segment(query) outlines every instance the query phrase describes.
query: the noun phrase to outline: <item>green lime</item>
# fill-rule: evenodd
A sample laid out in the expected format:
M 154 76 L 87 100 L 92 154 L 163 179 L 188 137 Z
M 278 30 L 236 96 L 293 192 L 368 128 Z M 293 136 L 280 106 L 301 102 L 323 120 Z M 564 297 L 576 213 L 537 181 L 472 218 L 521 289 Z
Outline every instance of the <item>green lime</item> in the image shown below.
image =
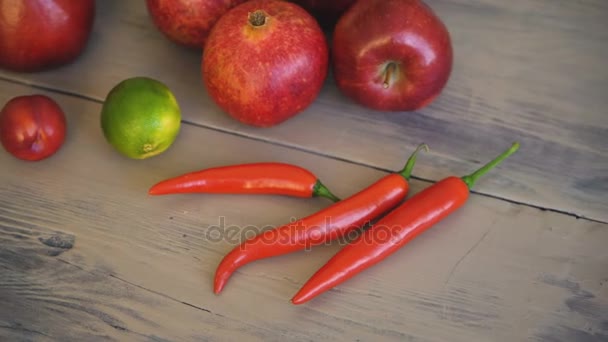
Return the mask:
M 172 145 L 179 132 L 181 120 L 180 108 L 173 94 L 167 86 L 156 80 L 145 77 L 133 77 L 125 80 L 116 85 L 108 94 L 103 105 L 101 116 L 101 125 L 106 140 L 118 151 L 128 157 L 136 159 L 143 159 L 157 155 L 163 152 Z

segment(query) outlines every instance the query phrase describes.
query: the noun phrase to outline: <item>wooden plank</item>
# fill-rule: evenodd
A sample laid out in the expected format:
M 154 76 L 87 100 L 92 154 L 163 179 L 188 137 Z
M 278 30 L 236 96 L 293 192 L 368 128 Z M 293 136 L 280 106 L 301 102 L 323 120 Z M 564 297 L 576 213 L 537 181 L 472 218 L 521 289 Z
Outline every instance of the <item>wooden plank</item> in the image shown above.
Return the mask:
M 73 239 L 73 235 L 60 231 L 47 229 L 49 222 L 35 219 L 31 221 L 18 214 L 14 216 L 23 221 L 14 222 L 4 213 L 7 206 L 3 206 L 0 227 L 0 268 L 2 275 L 0 282 L 0 338 L 8 341 L 107 340 L 160 341 L 198 339 L 248 339 L 252 337 L 249 324 L 228 319 L 221 315 L 129 282 L 101 268 L 99 264 L 83 262 L 89 258 L 86 251 L 81 255 L 78 241 L 73 252 L 66 248 L 58 248 L 42 242 L 51 239 L 57 242 L 64 238 Z M 67 259 L 77 258 L 74 262 L 62 257 L 63 252 L 74 255 Z
M 287 301 L 316 269 L 341 247 L 338 243 L 249 265 L 238 271 L 220 296 L 211 292 L 213 272 L 222 257 L 237 241 L 224 234 L 217 239 L 214 226 L 236 227 L 238 236 L 253 227 L 271 227 L 311 213 L 329 203 L 321 199 L 306 200 L 267 196 L 227 196 L 195 195 L 147 197 L 146 188 L 159 179 L 204 167 L 247 161 L 274 160 L 295 162 L 314 171 L 343 197 L 381 177 L 384 172 L 186 124 L 174 146 L 161 156 L 141 161 L 124 159 L 105 144 L 98 124 L 99 103 L 53 94 L 68 114 L 69 136 L 65 146 L 54 157 L 38 163 L 25 163 L 1 152 L 0 158 L 0 338 L 53 340 L 106 338 L 113 340 L 234 340 L 240 338 L 263 340 L 297 340 L 524 341 L 599 341 L 608 338 L 608 225 L 475 195 L 465 207 L 389 259 L 305 306 L 293 306 Z M 0 101 L 34 89 L 0 82 Z M 412 194 L 429 184 L 414 180 Z
M 449 173 L 467 173 L 492 156 L 494 152 L 516 140 L 522 142 L 522 150 L 500 172 L 477 187 L 478 192 L 608 222 L 608 122 L 607 109 L 608 69 L 603 67 L 608 55 L 608 31 L 605 18 L 608 13 L 608 3 L 601 1 L 582 2 L 538 0 L 533 1 L 463 0 L 456 1 L 428 0 L 430 4 L 446 22 L 452 34 L 455 48 L 455 63 L 453 75 L 443 95 L 427 109 L 407 114 L 373 112 L 356 105 L 341 95 L 330 77 L 318 100 L 301 115 L 278 127 L 265 129 L 247 127 L 236 122 L 220 111 L 206 95 L 200 79 L 200 53 L 177 46 L 166 39 L 154 28 L 142 2 L 98 1 L 98 14 L 93 36 L 85 54 L 72 65 L 42 73 L 32 74 L 0 73 L 1 77 L 75 93 L 101 100 L 116 83 L 129 76 L 146 75 L 160 79 L 174 90 L 184 110 L 185 120 L 206 126 L 384 169 L 391 169 L 403 156 L 404 147 L 426 141 L 435 152 L 434 158 L 420 163 L 415 175 L 423 179 L 437 180 Z

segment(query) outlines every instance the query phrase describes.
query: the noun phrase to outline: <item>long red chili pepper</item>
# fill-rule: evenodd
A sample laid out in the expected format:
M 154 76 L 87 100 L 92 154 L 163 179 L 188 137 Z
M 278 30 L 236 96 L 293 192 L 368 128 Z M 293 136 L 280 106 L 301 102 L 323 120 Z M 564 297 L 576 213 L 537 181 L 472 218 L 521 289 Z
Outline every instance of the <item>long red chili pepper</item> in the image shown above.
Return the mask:
M 402 171 L 388 175 L 361 191 L 316 213 L 296 221 L 262 233 L 245 241 L 228 253 L 220 263 L 216 271 L 214 283 L 214 292 L 218 293 L 222 290 L 232 273 L 239 267 L 256 260 L 285 254 L 300 250 L 338 238 L 359 227 L 399 204 L 403 200 L 409 189 L 408 181 L 416 160 L 416 155 L 421 148 L 428 148 L 422 143 L 410 157 Z
M 301 304 L 338 285 L 381 261 L 463 205 L 469 196 L 469 192 L 477 179 L 516 151 L 519 147 L 519 143 L 514 143 L 511 148 L 473 174 L 460 178 L 452 176 L 440 181 L 418 193 L 388 214 L 369 229 L 364 232 L 350 244 L 346 246 L 337 253 L 308 280 L 292 299 L 292 303 Z
M 210 168 L 185 174 L 159 182 L 149 189 L 149 194 L 156 195 L 183 193 L 211 193 L 234 194 L 273 194 L 300 197 L 324 197 L 336 201 L 340 201 L 315 175 L 308 170 L 298 166 L 284 163 L 270 162 L 266 163 L 254 163 Z

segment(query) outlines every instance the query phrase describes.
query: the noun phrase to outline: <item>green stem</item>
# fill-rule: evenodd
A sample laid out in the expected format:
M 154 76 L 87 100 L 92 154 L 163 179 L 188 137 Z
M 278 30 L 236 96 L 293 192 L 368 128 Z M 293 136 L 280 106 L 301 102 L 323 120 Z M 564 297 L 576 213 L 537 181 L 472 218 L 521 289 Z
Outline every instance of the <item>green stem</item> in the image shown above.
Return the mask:
M 429 149 L 426 144 L 422 143 L 416 149 L 409 158 L 406 164 L 402 170 L 398 173 L 402 176 L 407 180 L 409 180 L 413 169 L 416 162 L 417 155 L 420 150 L 424 149 L 427 153 Z
M 388 89 L 393 82 L 392 81 L 394 77 L 397 72 L 397 63 L 393 62 L 389 62 L 385 68 L 384 72 L 383 87 L 384 89 Z
M 465 176 L 461 178 L 467 185 L 470 190 L 473 187 L 478 178 L 482 176 L 487 172 L 492 169 L 518 150 L 520 145 L 516 141 L 511 147 L 493 160 L 482 167 L 473 173 L 469 175 Z
M 340 201 L 340 198 L 339 198 L 332 193 L 320 180 L 319 181 L 318 179 L 313 188 L 313 196 L 320 197 L 324 197 L 336 202 Z

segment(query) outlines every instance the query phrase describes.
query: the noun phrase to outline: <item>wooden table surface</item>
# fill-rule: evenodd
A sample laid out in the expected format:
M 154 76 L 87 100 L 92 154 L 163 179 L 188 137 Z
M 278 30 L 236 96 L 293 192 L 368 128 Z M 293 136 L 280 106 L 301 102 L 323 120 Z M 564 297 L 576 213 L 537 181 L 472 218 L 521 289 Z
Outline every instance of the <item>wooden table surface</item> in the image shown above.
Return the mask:
M 427 0 L 451 30 L 455 52 L 455 68 L 444 93 L 426 109 L 411 113 L 379 113 L 360 107 L 340 94 L 330 76 L 317 101 L 303 113 L 281 125 L 266 130 L 242 125 L 219 110 L 206 94 L 200 78 L 200 53 L 170 43 L 152 26 L 143 1 L 98 1 L 94 31 L 84 54 L 71 65 L 39 73 L 0 72 L 0 105 L 17 95 L 40 93 L 53 97 L 65 110 L 69 125 L 67 142 L 54 157 L 33 164 L 0 152 L 0 340 L 93 340 L 190 341 L 194 340 L 495 341 L 608 341 L 608 67 L 608 3 L 604 0 Z M 253 263 L 238 270 L 220 296 L 212 293 L 212 278 L 218 262 L 237 242 L 247 227 L 273 227 L 312 213 L 330 204 L 325 199 L 296 199 L 277 196 L 191 195 L 149 197 L 146 189 L 161 179 L 208 167 L 256 161 L 282 161 L 309 168 L 343 198 L 400 168 L 415 146 L 425 141 L 432 149 L 419 157 L 410 194 L 414 194 L 445 176 L 469 173 L 516 141 L 522 143 L 519 151 L 478 183 L 467 205 L 382 263 L 302 306 L 293 306 L 288 300 L 319 267 L 342 247 L 337 243 Z M 164 154 L 145 160 L 130 160 L 119 155 L 104 141 L 99 122 L 100 109 L 107 92 L 120 81 L 131 76 L 150 76 L 167 84 L 175 92 L 183 112 L 182 130 L 173 146 Z M 72 248 L 56 248 L 48 239 L 74 244 Z M 238 233 L 217 236 L 218 227 Z

